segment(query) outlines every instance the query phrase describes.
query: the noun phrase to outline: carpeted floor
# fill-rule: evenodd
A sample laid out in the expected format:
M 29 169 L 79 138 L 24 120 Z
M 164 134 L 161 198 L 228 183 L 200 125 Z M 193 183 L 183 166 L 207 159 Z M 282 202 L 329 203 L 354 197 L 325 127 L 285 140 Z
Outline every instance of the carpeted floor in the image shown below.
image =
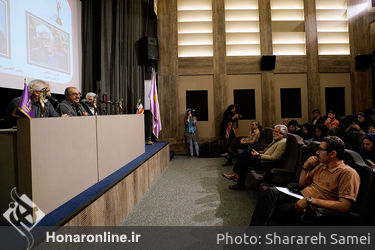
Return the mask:
M 244 191 L 234 191 L 228 189 L 228 185 L 234 184 L 234 182 L 224 179 L 221 175 L 227 172 L 231 172 L 232 167 L 224 167 L 220 165 L 226 161 L 222 158 L 189 158 L 186 156 L 175 156 L 168 167 L 124 221 L 122 226 L 245 226 L 249 225 L 250 219 L 256 203 L 257 195 L 256 191 L 248 189 Z

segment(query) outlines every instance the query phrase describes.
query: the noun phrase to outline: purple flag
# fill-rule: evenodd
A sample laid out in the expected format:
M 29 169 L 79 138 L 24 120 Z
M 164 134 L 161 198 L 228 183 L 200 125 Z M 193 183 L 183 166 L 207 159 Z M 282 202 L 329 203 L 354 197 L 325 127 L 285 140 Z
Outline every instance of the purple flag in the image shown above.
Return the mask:
M 34 115 L 32 109 L 32 105 L 28 89 L 27 85 L 25 82 L 23 93 L 20 101 L 16 109 L 14 110 L 13 115 L 13 116 L 22 117 L 34 118 Z
M 152 118 L 153 132 L 157 139 L 158 137 L 158 135 L 162 128 L 160 115 L 160 111 L 159 106 L 157 89 L 156 82 L 156 75 L 154 69 L 152 69 L 152 84 L 151 89 L 149 94 L 150 102 L 150 107 L 152 115 Z

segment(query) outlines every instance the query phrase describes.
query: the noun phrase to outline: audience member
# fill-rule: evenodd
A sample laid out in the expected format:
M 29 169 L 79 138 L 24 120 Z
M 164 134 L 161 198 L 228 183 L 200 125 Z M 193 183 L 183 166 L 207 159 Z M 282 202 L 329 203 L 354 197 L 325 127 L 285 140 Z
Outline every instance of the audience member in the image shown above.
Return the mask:
M 32 104 L 32 110 L 35 118 L 46 117 L 58 117 L 60 116 L 49 101 L 47 97 L 50 95 L 50 86 L 47 82 L 40 80 L 31 80 L 28 85 L 28 89 L 30 97 Z M 22 97 L 15 97 L 9 104 L 6 111 L 5 122 L 5 127 L 14 127 L 16 124 L 16 117 L 12 115 L 19 103 Z M 45 110 L 44 114 L 42 116 L 42 109 L 40 101 L 44 102 Z
M 299 186 L 304 188 L 301 192 L 304 198 L 299 200 L 296 198 L 281 192 L 274 188 L 267 189 L 258 201 L 256 208 L 252 216 L 251 225 L 269 225 L 269 221 L 276 221 L 282 224 L 298 224 L 304 212 L 310 207 L 321 207 L 339 212 L 347 212 L 350 210 L 352 203 L 356 201 L 360 184 L 360 178 L 357 172 L 349 166 L 345 165 L 343 161 L 345 145 L 343 141 L 335 136 L 333 137 L 325 137 L 321 143 L 317 151 L 317 156 L 312 156 L 304 163 L 299 180 Z
M 237 184 L 229 186 L 230 189 L 237 190 L 241 190 L 245 189 L 245 182 L 248 170 L 249 165 L 253 168 L 259 165 L 261 160 L 276 161 L 281 159 L 284 154 L 286 150 L 286 139 L 288 132 L 287 127 L 283 125 L 276 125 L 273 131 L 273 141 L 265 148 L 264 152 L 258 152 L 253 149 L 252 151 L 244 151 L 240 156 L 238 160 L 233 169 L 233 173 L 227 174 L 223 174 L 223 177 L 237 182 Z
M 236 109 L 235 105 L 232 104 L 228 106 L 228 107 L 224 113 L 222 123 L 221 122 L 220 134 L 224 139 L 224 151 L 225 153 L 221 155 L 223 156 L 227 156 L 229 155 L 228 150 L 228 146 L 232 139 L 236 137 L 235 127 L 235 123 L 236 125 L 238 121 L 238 114 L 236 113 Z
M 282 124 L 286 126 L 287 128 L 289 123 L 289 118 L 285 118 L 287 117 L 283 118 L 282 119 Z
M 327 135 L 328 136 L 336 136 L 336 130 L 333 128 L 329 129 L 328 128 Z
M 80 99 L 81 93 L 79 93 L 78 89 L 74 87 L 67 87 L 64 94 L 65 94 L 66 99 L 57 106 L 57 110 L 61 115 L 65 114 L 69 116 L 88 116 L 88 115 L 83 106 L 79 103 Z
M 329 129 L 335 128 L 339 126 L 340 122 L 336 119 L 336 115 L 335 111 L 331 110 L 328 113 L 328 117 L 326 121 L 324 123 L 325 126 Z
M 374 125 L 370 117 L 361 112 L 360 111 L 357 115 L 357 120 L 356 122 L 352 122 L 345 130 L 346 134 L 347 133 L 353 130 L 356 131 L 357 131 L 364 135 L 369 131 L 369 127 Z
M 193 145 L 194 145 L 196 156 L 199 157 L 199 150 L 198 139 L 197 122 L 197 118 L 192 109 L 188 108 L 186 111 L 185 119 L 185 135 L 186 139 L 189 144 L 189 146 L 190 156 L 193 157 L 194 156 Z
M 303 132 L 298 123 L 296 120 L 291 120 L 288 124 L 288 132 L 294 134 L 301 136 L 302 136 Z
M 249 136 L 238 140 L 236 139 L 232 140 L 232 141 L 228 147 L 228 153 L 229 155 L 225 158 L 227 159 L 226 163 L 223 164 L 223 166 L 228 166 L 232 165 L 232 160 L 234 155 L 237 151 L 237 150 L 243 146 L 246 147 L 253 145 L 254 143 L 258 142 L 260 135 L 259 123 L 256 121 L 251 121 L 250 123 L 250 127 Z
M 313 125 L 310 123 L 305 123 L 302 128 L 302 132 L 303 132 L 301 136 L 304 140 L 306 142 L 311 142 L 313 139 L 315 134 L 314 131 L 314 125 Z
M 328 130 L 326 126 L 322 124 L 317 124 L 315 128 L 315 135 L 313 139 L 313 141 L 316 141 L 321 142 L 323 138 L 327 136 L 327 134 Z
M 368 166 L 375 167 L 375 146 L 374 148 L 375 140 L 375 134 L 373 133 L 368 133 L 363 139 L 363 147 L 359 152 L 361 156 L 365 162 Z
M 324 120 L 322 116 L 321 118 L 321 114 L 320 110 L 316 109 L 315 108 L 312 112 L 313 117 L 311 121 L 311 125 L 312 123 L 315 127 L 318 124 L 324 124 Z

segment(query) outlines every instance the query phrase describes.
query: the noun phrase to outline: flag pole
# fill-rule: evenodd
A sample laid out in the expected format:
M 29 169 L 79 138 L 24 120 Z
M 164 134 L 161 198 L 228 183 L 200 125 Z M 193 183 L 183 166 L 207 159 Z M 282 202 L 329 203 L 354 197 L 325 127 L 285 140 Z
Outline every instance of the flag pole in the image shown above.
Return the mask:
M 152 141 L 152 116 L 151 107 L 148 113 L 148 124 L 147 124 L 149 128 L 148 131 L 148 136 L 147 140 L 146 145 L 153 145 L 154 143 Z

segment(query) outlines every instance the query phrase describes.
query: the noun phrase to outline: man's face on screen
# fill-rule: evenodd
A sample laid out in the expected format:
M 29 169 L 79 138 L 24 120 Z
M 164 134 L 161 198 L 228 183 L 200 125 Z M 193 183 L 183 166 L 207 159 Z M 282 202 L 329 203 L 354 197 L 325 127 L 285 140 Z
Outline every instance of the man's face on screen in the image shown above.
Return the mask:
M 78 89 L 74 88 L 70 88 L 69 90 L 69 94 L 67 98 L 70 102 L 74 103 L 78 103 L 80 99 L 81 94 L 79 93 Z
M 45 50 L 48 55 L 53 55 L 53 50 L 52 46 L 53 40 L 50 34 L 46 32 L 42 32 L 41 34 L 40 32 L 39 40 L 43 49 Z

